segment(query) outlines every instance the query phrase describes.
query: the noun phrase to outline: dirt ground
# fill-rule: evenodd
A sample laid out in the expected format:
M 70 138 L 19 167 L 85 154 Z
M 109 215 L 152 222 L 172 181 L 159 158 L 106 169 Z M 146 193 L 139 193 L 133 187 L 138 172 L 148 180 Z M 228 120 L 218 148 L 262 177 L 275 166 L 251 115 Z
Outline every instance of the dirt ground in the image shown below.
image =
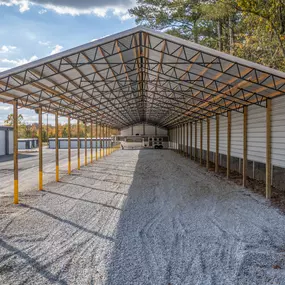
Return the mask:
M 0 217 L 0 284 L 97 284 L 125 285 L 129 284 L 164 285 L 224 285 L 246 285 L 285 284 L 285 216 L 261 196 L 237 185 L 233 182 L 225 180 L 188 159 L 170 150 L 120 150 L 94 164 L 73 172 L 71 176 L 63 176 L 60 183 L 48 183 L 42 192 L 30 191 L 21 197 L 21 204 L 17 206 L 11 204 L 7 201 L 2 202 Z

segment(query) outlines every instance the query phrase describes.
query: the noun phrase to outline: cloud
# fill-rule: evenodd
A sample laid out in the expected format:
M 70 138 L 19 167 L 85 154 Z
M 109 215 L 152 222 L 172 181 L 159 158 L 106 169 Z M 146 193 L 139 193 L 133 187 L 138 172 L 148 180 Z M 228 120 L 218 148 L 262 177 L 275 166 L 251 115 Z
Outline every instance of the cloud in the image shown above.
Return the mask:
M 110 10 L 114 14 L 112 15 L 118 16 L 122 20 L 126 20 L 130 18 L 128 13 L 128 9 L 134 6 L 136 2 L 135 0 L 80 0 L 82 1 L 74 0 L 0 0 L 0 5 L 12 6 L 15 5 L 19 6 L 20 12 L 24 12 L 28 10 L 30 5 L 37 5 L 44 8 L 38 12 L 42 14 L 49 10 L 54 11 L 59 14 L 68 14 L 74 16 L 85 14 L 93 14 L 100 17 L 105 17 Z
M 63 48 L 62 46 L 58 45 L 57 44 L 51 52 L 50 55 L 53 55 L 60 52 Z
M 42 15 L 43 14 L 47 13 L 47 10 L 45 9 L 41 9 L 38 13 Z
M 0 53 L 6 53 L 11 52 L 11 51 L 16 49 L 16 47 L 14 46 L 10 46 L 2 45 L 4 46 L 0 47 Z
M 49 41 L 38 41 L 38 42 L 40 45 L 47 46 L 51 44 L 51 42 Z
M 21 65 L 26 64 L 30 62 L 34 61 L 38 59 L 38 57 L 34 55 L 33 57 L 32 55 L 32 57 L 28 59 L 24 58 L 20 59 L 0 59 L 0 63 L 2 63 L 10 65 L 10 66 L 14 67 Z M 0 67 L 0 69 L 6 69 L 4 68 L 8 69 L 8 67 L 4 67 Z M 12 67 L 9 67 L 9 69 L 10 68 Z

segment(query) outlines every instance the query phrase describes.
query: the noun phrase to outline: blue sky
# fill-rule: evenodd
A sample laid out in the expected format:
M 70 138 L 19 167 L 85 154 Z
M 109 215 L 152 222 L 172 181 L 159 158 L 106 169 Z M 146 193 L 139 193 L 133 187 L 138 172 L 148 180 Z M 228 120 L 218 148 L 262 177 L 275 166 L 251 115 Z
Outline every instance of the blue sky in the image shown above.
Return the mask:
M 135 26 L 135 21 L 128 15 L 128 9 L 135 5 L 135 0 L 124 1 L 120 0 L 79 0 L 0 0 L 0 72 L 13 67 L 80 45 L 102 37 L 106 36 L 131 28 Z M 11 112 L 12 114 L 12 106 L 0 103 L 0 126 Z M 21 109 L 19 113 L 22 113 L 26 122 L 37 122 L 37 116 L 34 112 L 26 109 Z

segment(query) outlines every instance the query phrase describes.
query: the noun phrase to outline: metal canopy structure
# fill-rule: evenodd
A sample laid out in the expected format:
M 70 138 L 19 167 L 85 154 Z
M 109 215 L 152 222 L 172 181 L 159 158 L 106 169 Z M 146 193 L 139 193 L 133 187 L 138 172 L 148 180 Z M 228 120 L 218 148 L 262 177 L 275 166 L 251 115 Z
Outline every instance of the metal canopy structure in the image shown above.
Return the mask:
M 163 127 L 170 128 L 183 123 L 205 119 L 219 114 L 227 116 L 228 111 L 234 110 L 238 112 L 244 112 L 242 107 L 253 104 L 264 107 L 266 99 L 282 95 L 285 91 L 285 73 L 281 72 L 162 33 L 141 27 L 128 30 L 22 66 L 0 73 L 0 101 L 7 103 L 13 103 L 16 99 L 19 106 L 34 109 L 40 108 L 45 112 L 53 113 L 88 122 L 96 121 L 114 128 L 121 128 L 141 122 L 153 124 Z

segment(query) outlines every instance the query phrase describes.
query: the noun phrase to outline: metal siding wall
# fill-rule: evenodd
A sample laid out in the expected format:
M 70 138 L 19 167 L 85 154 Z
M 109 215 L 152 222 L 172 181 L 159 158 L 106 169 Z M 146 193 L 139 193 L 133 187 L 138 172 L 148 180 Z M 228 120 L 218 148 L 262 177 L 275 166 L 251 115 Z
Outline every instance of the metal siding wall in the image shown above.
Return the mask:
M 9 130 L 8 132 L 9 136 L 9 146 L 8 148 L 9 154 L 13 154 L 14 153 L 14 149 L 13 142 L 14 141 L 13 134 L 13 130 Z
M 142 125 L 137 125 L 133 126 L 133 135 L 140 134 L 138 135 L 143 135 L 143 125 L 141 124 Z
M 203 150 L 207 150 L 207 121 L 203 121 L 203 131 L 202 129 L 203 133 L 203 143 L 202 141 L 203 145 L 202 146 Z
M 232 110 L 232 115 L 231 134 L 231 156 L 234 157 L 243 158 L 243 115 L 244 114 L 233 111 Z
M 200 134 L 201 132 L 200 121 L 197 121 L 197 149 L 200 149 Z M 198 156 L 199 158 L 200 156 L 200 152 Z
M 0 130 L 0 155 L 4 155 L 6 154 L 5 141 L 5 130 Z
M 219 153 L 222 154 L 227 155 L 227 117 L 223 116 L 220 116 L 219 121 Z
M 163 135 L 167 136 L 167 130 L 159 128 L 158 126 L 157 129 L 157 135 Z
M 272 163 L 273 165 L 285 168 L 285 113 L 285 97 L 279 97 L 281 98 L 272 99 L 272 116 L 271 121 L 272 119 Z
M 259 162 L 266 163 L 266 108 L 254 105 L 248 107 L 248 160 Z
M 155 134 L 155 127 L 150 125 L 145 125 L 145 134 L 147 135 L 151 135 Z
M 212 152 L 216 152 L 216 120 L 214 119 L 210 119 L 210 151 Z

